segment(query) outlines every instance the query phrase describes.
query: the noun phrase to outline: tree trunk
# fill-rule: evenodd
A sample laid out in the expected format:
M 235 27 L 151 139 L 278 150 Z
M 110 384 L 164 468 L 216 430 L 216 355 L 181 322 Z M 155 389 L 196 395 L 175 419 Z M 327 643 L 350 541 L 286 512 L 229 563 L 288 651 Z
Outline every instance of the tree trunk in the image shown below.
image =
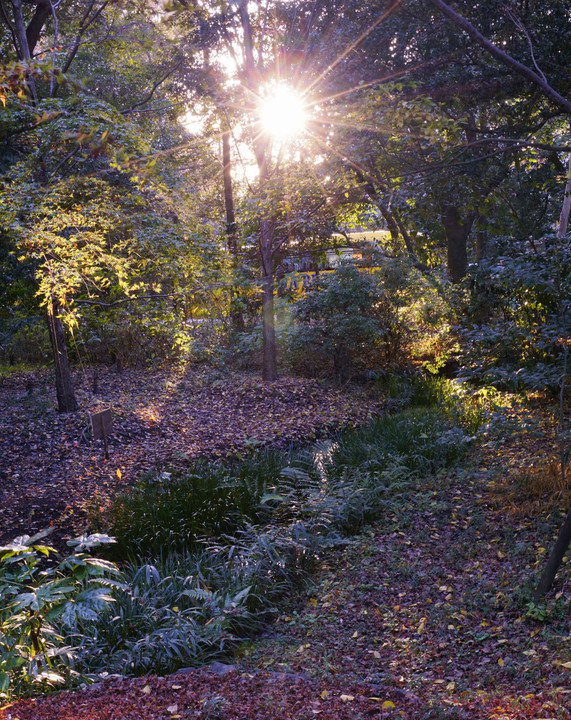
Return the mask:
M 476 253 L 477 261 L 479 262 L 485 258 L 486 256 L 488 240 L 487 228 L 483 227 L 483 228 L 478 229 L 476 236 Z
M 31 58 L 31 53 L 28 41 L 22 6 L 22 0 L 11 0 L 14 20 L 13 36 L 16 43 L 16 49 L 19 59 L 25 62 L 30 62 Z M 37 95 L 34 77 L 30 74 L 27 79 L 28 81 L 29 93 L 34 103 L 37 101 Z
M 277 379 L 277 362 L 274 315 L 274 295 L 273 262 L 272 244 L 273 236 L 273 223 L 263 218 L 260 222 L 260 251 L 262 262 L 263 279 L 262 312 L 263 340 L 263 380 L 268 381 L 273 381 Z
M 448 272 L 450 279 L 453 283 L 457 283 L 461 281 L 466 274 L 467 266 L 467 240 L 473 221 L 473 216 L 468 218 L 463 224 L 460 220 L 460 214 L 455 206 L 448 205 L 444 207 L 443 222 L 447 243 L 447 258 Z
M 275 220 L 270 217 L 260 217 L 259 252 L 262 266 L 263 302 L 262 320 L 263 328 L 263 380 L 268 381 L 277 380 L 277 366 L 274 315 L 273 276 L 273 268 Z M 254 54 L 254 38 L 248 10 L 248 0 L 238 0 L 237 8 L 243 35 L 244 65 L 245 84 L 254 98 L 259 95 L 261 76 Z M 254 138 L 254 153 L 259 173 L 259 183 L 261 199 L 266 197 L 266 184 L 269 178 L 269 165 L 271 160 L 269 139 L 259 131 Z M 258 57 L 260 67 L 263 67 L 261 50 Z M 258 119 L 253 107 L 252 114 L 254 120 Z M 263 37 L 260 42 L 263 48 Z
M 534 595 L 534 600 L 537 602 L 550 590 L 565 553 L 571 542 L 571 507 L 568 511 L 566 519 L 559 532 L 556 542 L 546 566 L 544 570 Z
M 222 152 L 223 172 L 224 200 L 226 220 L 227 249 L 237 263 L 238 254 L 237 235 L 237 225 L 235 215 L 232 178 L 232 169 L 231 148 L 230 143 L 231 135 L 230 130 L 224 130 L 222 137 Z M 245 327 L 243 314 L 238 308 L 237 303 L 233 302 L 231 306 L 231 325 L 235 331 L 243 331 Z M 239 300 L 241 292 L 239 286 L 232 290 L 233 295 L 232 300 Z
M 230 130 L 225 130 L 222 135 L 223 172 L 224 194 L 224 199 L 226 218 L 226 224 L 227 244 L 229 252 L 235 257 L 237 254 L 237 238 L 236 234 L 237 228 L 235 216 L 231 168 Z
M 49 334 L 53 353 L 55 368 L 56 392 L 59 412 L 73 412 L 78 409 L 78 405 L 75 396 L 73 387 L 63 324 L 59 315 L 59 308 L 57 302 L 52 300 L 47 309 L 47 321 Z
M 22 4 L 22 0 L 11 0 L 13 10 L 14 22 L 14 33 L 16 37 L 18 45 L 16 49 L 20 60 L 29 61 L 31 57 L 26 31 L 26 27 L 23 14 Z
M 418 259 L 416 255 L 412 240 L 399 214 L 396 209 L 392 211 L 396 223 L 403 238 L 407 251 L 412 259 L 415 263 L 419 263 Z
M 560 239 L 564 238 L 567 232 L 568 224 L 571 211 L 571 154 L 569 158 L 567 181 L 564 193 L 564 199 L 559 221 L 557 236 Z
M 386 223 L 391 236 L 391 243 L 395 251 L 398 251 L 399 239 L 399 228 L 393 215 L 385 204 L 378 199 L 376 202 L 378 208 Z

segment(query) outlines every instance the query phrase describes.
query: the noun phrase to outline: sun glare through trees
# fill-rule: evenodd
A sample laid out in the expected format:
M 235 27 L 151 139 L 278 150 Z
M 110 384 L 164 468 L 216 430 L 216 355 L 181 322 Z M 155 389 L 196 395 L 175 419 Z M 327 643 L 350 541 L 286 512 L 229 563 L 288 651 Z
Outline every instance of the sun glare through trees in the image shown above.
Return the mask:
M 272 85 L 261 98 L 259 110 L 262 131 L 278 142 L 286 142 L 300 135 L 306 126 L 307 115 L 306 106 L 302 95 L 292 87 L 284 84 Z
M 571 17 L 568 0 L 0 0 L 0 720 L 155 720 L 159 718 L 394 720 L 570 720 L 571 509 L 571 43 L 564 41 Z

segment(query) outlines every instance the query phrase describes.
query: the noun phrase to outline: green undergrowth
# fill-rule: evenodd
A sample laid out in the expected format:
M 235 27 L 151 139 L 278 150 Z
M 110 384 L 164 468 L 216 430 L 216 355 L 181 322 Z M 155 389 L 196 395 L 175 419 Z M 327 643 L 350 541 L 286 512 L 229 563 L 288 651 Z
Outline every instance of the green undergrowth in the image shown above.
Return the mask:
M 377 418 L 365 427 L 343 432 L 304 450 L 264 450 L 242 461 L 210 463 L 197 461 L 184 476 L 166 473 L 145 477 L 137 487 L 117 498 L 111 511 L 109 532 L 115 539 L 113 558 L 120 565 L 107 564 L 96 578 L 74 569 L 77 582 L 60 588 L 53 596 L 45 596 L 45 587 L 54 580 L 52 568 L 31 573 L 25 568 L 38 553 L 30 539 L 19 552 L 0 552 L 0 691 L 12 697 L 84 677 L 100 677 L 102 673 L 139 674 L 170 671 L 228 656 L 243 639 L 250 636 L 311 577 L 328 548 L 345 543 L 369 522 L 398 517 L 407 522 L 408 513 L 423 500 L 422 488 L 429 477 L 460 460 L 476 429 L 476 411 L 453 385 L 433 382 L 430 387 L 418 385 L 398 394 L 401 407 L 394 414 Z M 65 567 L 76 567 L 76 560 L 60 566 L 58 582 L 65 576 Z M 69 611 L 81 592 L 81 612 Z M 100 591 L 109 572 L 109 593 Z M 90 604 L 90 582 L 96 591 Z M 22 619 L 18 626 L 13 619 L 18 612 Z M 487 418 L 481 407 L 480 423 Z
M 452 384 L 444 381 L 425 380 L 408 383 L 397 391 L 402 407 L 359 428 L 340 432 L 308 448 L 285 451 L 266 448 L 244 459 L 224 462 L 196 461 L 184 475 L 164 472 L 147 475 L 137 486 L 116 497 L 110 512 L 110 531 L 117 541 L 113 555 L 119 560 L 195 549 L 209 539 L 231 534 L 245 525 L 283 524 L 283 519 L 307 519 L 323 512 L 327 504 L 327 524 L 330 531 L 358 532 L 364 521 L 375 519 L 382 511 L 382 504 L 376 496 L 378 488 L 405 476 L 410 480 L 431 474 L 461 458 L 474 432 L 485 418 L 482 401 L 466 396 Z M 362 518 L 355 517 L 354 508 L 356 504 L 363 508 Z M 343 518 L 347 509 L 354 519 Z

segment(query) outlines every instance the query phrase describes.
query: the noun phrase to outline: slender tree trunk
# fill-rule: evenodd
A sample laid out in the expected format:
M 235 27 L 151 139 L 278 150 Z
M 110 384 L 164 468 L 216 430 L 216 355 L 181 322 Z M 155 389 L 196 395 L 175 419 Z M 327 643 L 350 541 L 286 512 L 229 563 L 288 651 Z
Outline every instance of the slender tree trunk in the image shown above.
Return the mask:
M 226 224 L 227 244 L 229 252 L 236 258 L 237 253 L 237 228 L 235 215 L 231 169 L 231 152 L 230 143 L 231 135 L 229 130 L 225 130 L 222 135 L 223 172 L 224 192 L 224 199 L 226 218 Z
M 259 219 L 259 252 L 262 266 L 263 304 L 262 320 L 263 326 L 263 379 L 268 382 L 277 379 L 277 366 L 274 318 L 273 269 L 275 221 L 272 217 L 264 216 Z M 248 0 L 238 0 L 237 8 L 243 35 L 245 83 L 254 97 L 259 94 L 263 66 L 261 49 L 258 54 L 257 64 L 254 52 L 254 38 L 248 10 Z M 254 140 L 254 152 L 259 173 L 260 194 L 262 199 L 266 196 L 266 185 L 269 178 L 269 166 L 271 159 L 271 147 L 268 139 L 259 131 Z M 256 120 L 256 110 L 252 107 L 252 117 Z M 263 48 L 263 36 L 260 40 L 260 47 Z
M 484 259 L 486 256 L 488 239 L 487 228 L 483 227 L 478 229 L 476 236 L 476 255 L 478 262 Z
M 20 60 L 29 63 L 31 59 L 31 54 L 22 7 L 22 0 L 11 0 L 13 12 L 14 22 L 13 37 L 15 37 L 16 46 L 16 50 Z M 37 101 L 37 95 L 34 77 L 30 74 L 27 79 L 28 83 L 29 93 L 35 105 Z
M 566 519 L 560 530 L 555 544 L 534 595 L 536 601 L 540 600 L 550 589 L 563 558 L 571 542 L 571 508 L 569 507 Z M 566 477 L 567 461 L 564 431 L 565 427 L 565 395 L 569 353 L 568 348 L 568 333 L 564 333 L 564 352 L 562 373 L 560 381 L 559 414 L 558 431 L 560 438 L 560 467 L 562 487 L 566 487 Z
M 23 14 L 22 0 L 11 0 L 13 10 L 14 22 L 14 32 L 17 40 L 18 46 L 16 49 L 19 56 L 20 60 L 27 61 L 31 60 L 31 55 L 26 31 L 26 27 Z
M 47 322 L 54 360 L 55 368 L 56 392 L 59 412 L 73 412 L 77 410 L 78 406 L 74 392 L 63 324 L 59 315 L 59 308 L 56 301 L 52 300 L 48 306 L 47 313 Z
M 262 303 L 263 309 L 262 315 L 263 333 L 263 380 L 268 381 L 273 381 L 277 379 L 277 361 L 274 314 L 274 290 L 272 245 L 274 228 L 271 221 L 263 219 L 260 222 L 260 253 L 262 261 L 262 267 L 263 277 L 262 281 L 263 287 Z
M 391 242 L 394 248 L 393 252 L 395 252 L 399 244 L 399 228 L 393 215 L 385 204 L 378 200 L 377 201 L 377 206 L 387 225 L 391 236 Z
M 466 274 L 467 266 L 467 240 L 473 221 L 473 216 L 469 217 L 463 224 L 461 221 L 458 209 L 454 206 L 449 205 L 444 207 L 443 222 L 447 243 L 447 258 L 448 272 L 450 279 L 453 283 L 457 283 L 461 281 Z
M 555 578 L 557 571 L 568 548 L 571 542 L 571 507 L 568 511 L 566 519 L 559 532 L 556 542 L 546 566 L 543 572 L 534 596 L 536 602 L 540 600 L 551 588 Z
M 416 262 L 419 262 L 417 257 L 415 251 L 412 240 L 397 210 L 393 210 L 392 213 L 394 217 L 396 223 L 403 238 L 407 251 L 412 259 Z
M 566 236 L 571 210 L 571 154 L 569 157 L 567 181 L 564 193 L 564 199 L 559 221 L 557 236 L 560 239 Z
M 232 178 L 232 164 L 230 140 L 231 140 L 231 134 L 230 130 L 225 130 L 222 135 L 222 148 L 224 199 L 226 219 L 226 228 L 227 244 L 228 250 L 237 264 L 238 255 L 237 234 L 237 226 L 235 214 Z M 243 331 L 245 326 L 243 314 L 235 304 L 231 308 L 231 325 L 235 331 Z M 232 292 L 234 297 L 240 298 L 240 288 L 236 287 Z

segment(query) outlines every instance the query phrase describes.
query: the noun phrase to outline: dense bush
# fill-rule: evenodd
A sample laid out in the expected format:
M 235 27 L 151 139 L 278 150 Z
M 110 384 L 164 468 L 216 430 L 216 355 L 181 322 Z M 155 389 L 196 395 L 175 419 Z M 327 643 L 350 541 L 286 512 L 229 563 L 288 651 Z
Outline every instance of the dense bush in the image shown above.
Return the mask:
M 398 318 L 393 304 L 373 274 L 359 271 L 355 265 L 341 265 L 334 273 L 322 276 L 296 303 L 294 309 L 294 323 L 286 338 L 286 355 L 294 370 L 303 374 L 333 376 L 342 381 L 369 370 L 384 370 L 401 362 L 404 343 L 404 329 Z
M 80 644 L 72 647 L 64 639 L 83 622 L 93 622 L 112 600 L 111 591 L 123 589 L 120 571 L 112 563 L 89 556 L 89 550 L 112 539 L 104 535 L 83 536 L 67 543 L 74 549 L 66 558 L 58 557 L 54 549 L 39 543 L 49 533 L 45 532 L 32 537 L 23 536 L 0 548 L 0 697 L 10 697 L 69 683 L 79 676 L 75 667 L 80 655 Z M 52 558 L 53 562 L 46 564 L 46 558 Z
M 469 279 L 472 289 L 471 303 L 467 310 L 473 322 L 463 330 L 463 375 L 468 378 L 509 388 L 526 387 L 540 389 L 547 387 L 557 388 L 564 373 L 564 350 L 569 337 L 571 302 L 571 248 L 568 242 L 547 237 L 544 244 L 533 252 L 527 247 L 510 246 L 510 254 L 502 254 L 481 263 Z

